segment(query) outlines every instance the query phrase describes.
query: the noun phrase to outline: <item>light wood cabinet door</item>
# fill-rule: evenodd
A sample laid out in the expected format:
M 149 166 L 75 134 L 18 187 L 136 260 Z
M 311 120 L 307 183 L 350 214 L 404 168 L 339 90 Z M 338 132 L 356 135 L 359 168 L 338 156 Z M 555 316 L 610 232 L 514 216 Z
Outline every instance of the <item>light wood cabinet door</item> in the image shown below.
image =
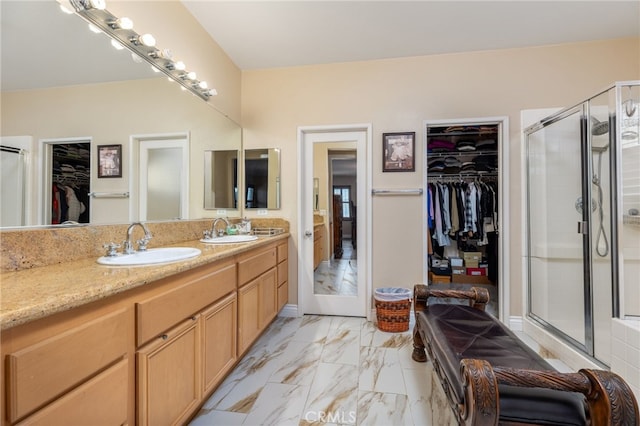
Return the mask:
M 8 419 L 14 422 L 33 412 L 77 386 L 126 355 L 132 334 L 130 317 L 125 309 L 121 309 L 84 323 L 80 324 L 50 338 L 7 355 L 6 360 Z M 129 385 L 125 379 L 119 392 L 127 394 Z
M 260 289 L 259 287 L 260 279 L 255 279 L 238 290 L 238 355 L 241 355 L 251 344 L 261 331 L 259 320 L 260 319 L 259 312 Z
M 261 332 L 277 314 L 277 268 L 272 268 L 272 269 L 263 274 L 259 279 L 260 294 L 259 307 L 260 319 L 259 328 Z
M 201 316 L 203 326 L 202 331 L 203 342 L 204 394 L 208 394 L 221 380 L 234 364 L 237 358 L 237 345 L 236 341 L 237 323 L 237 299 L 235 291 L 234 293 L 205 310 Z
M 128 358 L 125 358 L 98 375 L 23 421 L 16 426 L 33 426 L 37 425 L 48 426 L 86 425 L 99 426 L 122 425 L 127 423 L 127 408 L 128 400 L 127 393 L 122 391 L 128 380 Z
M 137 353 L 138 409 L 138 424 L 155 426 L 179 424 L 184 423 L 198 407 L 201 400 L 201 379 L 202 375 L 201 360 L 201 343 L 199 321 L 199 317 L 194 317 L 183 322 L 144 347 Z

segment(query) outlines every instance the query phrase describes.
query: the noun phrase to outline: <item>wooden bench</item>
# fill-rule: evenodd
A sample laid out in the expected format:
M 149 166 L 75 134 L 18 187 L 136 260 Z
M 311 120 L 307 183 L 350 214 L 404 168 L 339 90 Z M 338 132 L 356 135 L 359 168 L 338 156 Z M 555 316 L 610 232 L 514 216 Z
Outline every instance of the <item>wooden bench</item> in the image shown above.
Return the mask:
M 486 289 L 474 287 L 468 290 L 437 289 L 419 283 L 414 289 L 414 306 L 416 321 L 413 337 L 414 343 L 413 360 L 425 363 L 428 354 L 459 424 L 464 425 L 522 425 L 533 424 L 556 425 L 616 425 L 635 426 L 640 425 L 638 405 L 630 388 L 622 378 L 612 372 L 601 370 L 582 369 L 576 373 L 559 373 L 503 324 L 484 310 L 490 296 Z M 442 298 L 448 298 L 451 303 L 443 303 Z

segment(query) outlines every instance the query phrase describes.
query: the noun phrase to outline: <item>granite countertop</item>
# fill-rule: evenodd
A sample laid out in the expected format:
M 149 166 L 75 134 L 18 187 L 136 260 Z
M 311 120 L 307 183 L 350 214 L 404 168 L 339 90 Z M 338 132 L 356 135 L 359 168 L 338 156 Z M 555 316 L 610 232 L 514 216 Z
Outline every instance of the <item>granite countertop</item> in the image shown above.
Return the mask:
M 173 263 L 126 267 L 104 266 L 97 263 L 94 257 L 30 269 L 11 272 L 3 272 L 0 276 L 0 330 L 3 330 L 108 297 L 141 286 L 149 284 L 160 279 L 247 251 L 289 237 L 289 233 L 262 238 L 248 243 L 215 245 L 202 243 L 197 240 L 167 245 L 168 246 L 191 247 L 200 249 L 202 253 L 197 257 Z

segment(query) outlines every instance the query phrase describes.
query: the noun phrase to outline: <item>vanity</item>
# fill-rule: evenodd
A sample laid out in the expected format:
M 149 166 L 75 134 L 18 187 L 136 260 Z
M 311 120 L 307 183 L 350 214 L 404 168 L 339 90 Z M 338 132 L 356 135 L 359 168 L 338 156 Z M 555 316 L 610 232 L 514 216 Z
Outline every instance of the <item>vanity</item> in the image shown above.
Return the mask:
M 178 262 L 136 267 L 99 266 L 93 252 L 84 251 L 86 257 L 11 271 L 5 263 L 1 277 L 2 303 L 0 314 L 2 369 L 2 425 L 27 424 L 132 424 L 148 425 L 185 423 L 193 416 L 286 303 L 288 294 L 288 223 L 284 233 L 241 244 L 208 245 L 200 242 L 195 232 L 210 220 L 174 224 L 187 230 L 180 241 L 160 240 L 170 246 L 193 247 L 202 251 L 200 256 Z M 51 230 L 49 238 L 56 243 L 66 231 L 77 238 L 82 233 L 97 234 L 121 231 L 127 227 L 113 225 L 119 229 L 88 229 Z M 163 235 L 157 230 L 172 224 L 148 224 L 155 236 Z M 3 257 L 6 244 L 13 243 L 10 234 L 7 241 L 3 241 Z

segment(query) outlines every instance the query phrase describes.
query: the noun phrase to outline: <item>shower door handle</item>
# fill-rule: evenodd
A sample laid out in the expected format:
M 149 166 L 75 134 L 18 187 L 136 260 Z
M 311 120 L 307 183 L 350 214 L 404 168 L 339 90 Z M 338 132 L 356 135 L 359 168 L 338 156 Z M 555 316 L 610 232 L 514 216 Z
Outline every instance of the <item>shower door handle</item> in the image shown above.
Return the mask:
M 587 222 L 585 221 L 580 221 L 577 223 L 578 227 L 577 231 L 579 234 L 586 235 L 588 234 L 588 229 Z

